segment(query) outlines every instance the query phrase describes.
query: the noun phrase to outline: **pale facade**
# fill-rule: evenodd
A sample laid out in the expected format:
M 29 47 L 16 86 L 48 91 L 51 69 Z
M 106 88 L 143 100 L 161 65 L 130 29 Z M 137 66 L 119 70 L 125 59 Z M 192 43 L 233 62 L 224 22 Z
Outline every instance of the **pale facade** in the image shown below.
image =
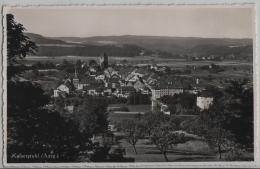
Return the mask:
M 77 89 L 79 90 L 83 90 L 84 84 L 78 84 Z
M 162 97 L 167 95 L 172 96 L 176 94 L 184 93 L 182 92 L 185 90 L 181 89 L 173 89 L 167 88 L 165 89 L 152 89 L 152 99 L 155 100 Z
M 54 97 L 58 97 L 59 95 L 58 91 L 59 92 L 60 91 L 55 89 L 54 92 Z
M 62 84 L 56 89 L 59 91 L 65 92 L 65 93 L 69 94 L 69 89 L 66 85 Z
M 54 93 L 54 97 L 59 97 L 59 93 L 62 92 L 69 94 L 69 89 L 66 85 L 62 84 L 59 86 L 58 87 L 58 88 L 53 91 Z
M 209 109 L 210 105 L 214 104 L 213 103 L 213 97 L 199 97 L 198 95 L 197 99 L 197 103 L 196 103 L 197 105 L 201 110 L 205 110 Z
M 101 74 L 103 75 L 99 75 L 94 78 L 97 80 L 104 80 L 105 79 L 105 75 Z

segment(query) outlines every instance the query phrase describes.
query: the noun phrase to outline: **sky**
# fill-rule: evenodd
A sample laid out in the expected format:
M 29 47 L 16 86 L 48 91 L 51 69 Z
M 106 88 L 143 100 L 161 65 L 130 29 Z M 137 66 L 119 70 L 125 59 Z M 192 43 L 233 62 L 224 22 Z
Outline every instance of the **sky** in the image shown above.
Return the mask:
M 28 32 L 40 34 L 49 37 L 80 37 L 103 36 L 134 35 L 159 36 L 197 37 L 226 38 L 253 38 L 254 34 L 254 8 L 248 6 L 244 7 L 240 6 L 227 7 L 219 6 L 149 6 L 112 6 L 108 7 L 102 6 L 68 7 L 16 7 L 8 8 L 6 13 L 13 13 L 16 21 L 23 24 L 27 31 Z

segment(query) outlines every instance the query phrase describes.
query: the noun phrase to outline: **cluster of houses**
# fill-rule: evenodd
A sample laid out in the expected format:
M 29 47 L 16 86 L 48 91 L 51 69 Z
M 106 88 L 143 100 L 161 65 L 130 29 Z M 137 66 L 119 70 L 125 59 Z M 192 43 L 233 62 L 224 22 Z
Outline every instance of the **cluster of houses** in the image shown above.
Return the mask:
M 173 77 L 166 75 L 162 77 L 150 70 L 158 69 L 154 64 L 151 68 L 143 67 L 135 67 L 133 66 L 123 67 L 120 69 L 116 69 L 108 66 L 107 60 L 107 56 L 105 54 L 104 57 L 100 59 L 100 64 L 101 70 L 97 70 L 93 67 L 90 67 L 88 73 L 82 74 L 78 74 L 76 68 L 74 75 L 63 80 L 58 85 L 56 89 L 54 89 L 53 98 L 62 97 L 68 97 L 71 95 L 86 95 L 99 96 L 97 95 L 106 96 L 114 96 L 118 97 L 125 98 L 129 97 L 131 93 L 138 92 L 142 93 L 142 94 L 151 96 L 152 108 L 158 103 L 158 99 L 166 95 L 174 96 L 173 95 L 185 92 L 196 94 L 200 91 L 199 84 L 199 79 L 195 79 L 191 81 L 180 78 Z M 197 101 L 197 105 L 202 109 L 207 109 L 212 102 L 213 102 L 213 98 L 208 96 L 209 97 L 198 96 Z M 164 104 L 164 109 L 166 109 Z
M 207 55 L 201 55 L 194 53 L 193 54 L 187 55 L 186 56 L 186 60 L 189 61 L 207 61 L 218 60 L 222 60 L 226 58 L 220 55 L 211 54 Z
M 54 97 L 58 97 L 61 96 L 65 97 L 71 94 L 85 94 L 94 96 L 96 95 L 109 96 L 114 95 L 114 96 L 127 98 L 132 92 L 140 92 L 143 94 L 150 94 L 151 92 L 145 83 L 143 79 L 144 74 L 136 71 L 139 69 L 134 69 L 130 72 L 122 71 L 115 71 L 112 67 L 108 67 L 101 72 L 98 72 L 90 74 L 80 75 L 75 71 L 74 75 L 73 77 L 69 77 L 63 80 L 57 87 L 54 91 Z

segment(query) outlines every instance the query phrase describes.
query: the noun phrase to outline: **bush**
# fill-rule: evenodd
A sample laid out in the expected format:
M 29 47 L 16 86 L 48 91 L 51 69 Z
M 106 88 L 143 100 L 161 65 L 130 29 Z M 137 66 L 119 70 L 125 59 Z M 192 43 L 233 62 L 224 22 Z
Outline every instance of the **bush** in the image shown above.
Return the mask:
M 126 158 L 124 157 L 125 151 L 125 149 L 120 147 L 115 149 L 111 151 L 111 147 L 97 147 L 93 155 L 91 156 L 90 160 L 94 162 L 134 162 L 134 158 Z
M 243 155 L 247 152 L 245 151 L 247 150 L 236 147 L 232 147 L 234 148 L 230 148 L 232 149 L 226 153 L 224 157 L 227 161 L 239 161 L 244 160 L 244 159 Z

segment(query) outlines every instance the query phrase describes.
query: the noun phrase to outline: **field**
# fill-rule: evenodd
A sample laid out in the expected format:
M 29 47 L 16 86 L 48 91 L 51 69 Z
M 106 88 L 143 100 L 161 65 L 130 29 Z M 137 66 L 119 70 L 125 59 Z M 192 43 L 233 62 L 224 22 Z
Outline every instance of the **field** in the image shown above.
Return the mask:
M 108 110 L 110 110 L 108 117 L 110 122 L 112 123 L 116 123 L 122 121 L 126 119 L 131 119 L 136 118 L 137 115 L 138 117 L 138 114 L 142 114 L 146 112 L 149 112 L 151 108 L 151 105 L 136 105 L 118 104 L 111 104 L 108 106 Z M 121 107 L 127 107 L 129 110 L 129 112 L 119 111 L 113 111 L 113 109 L 116 109 Z
M 253 79 L 253 63 L 248 61 L 235 60 L 213 61 L 187 61 L 184 59 L 171 59 L 155 57 L 147 56 L 139 56 L 137 57 L 109 57 L 109 63 L 111 64 L 116 63 L 120 64 L 121 63 L 128 63 L 129 65 L 144 66 L 155 63 L 160 66 L 168 66 L 172 69 L 177 70 L 187 70 L 187 68 L 206 66 L 213 64 L 220 66 L 224 71 L 218 72 L 210 72 L 207 70 L 193 70 L 191 74 L 183 72 L 182 76 L 193 77 L 195 76 L 203 79 L 208 78 L 215 79 L 212 81 L 218 81 L 223 79 L 232 78 L 237 79 L 248 78 Z M 43 56 L 27 56 L 22 62 L 26 64 L 30 65 L 37 62 L 51 62 L 55 64 L 61 63 L 65 60 L 75 63 L 77 60 L 86 61 L 94 60 L 98 61 L 98 56 L 61 56 L 57 57 Z M 220 83 L 216 85 L 221 85 Z M 212 82 L 213 84 L 216 82 Z
M 163 65 L 173 67 L 183 67 L 195 65 L 195 66 L 204 65 L 208 65 L 212 63 L 214 63 L 218 65 L 229 66 L 239 66 L 243 65 L 252 66 L 253 62 L 243 61 L 235 61 L 237 60 L 231 61 L 187 61 L 184 59 L 174 59 L 162 58 L 147 56 L 140 56 L 136 57 L 109 57 L 109 62 L 112 63 L 120 63 L 123 61 L 127 61 L 128 63 L 135 64 L 142 66 L 144 66 L 148 64 L 156 63 L 159 65 Z M 49 61 L 53 63 L 59 63 L 63 61 L 65 59 L 72 62 L 76 62 L 78 60 L 86 61 L 93 60 L 98 60 L 98 57 L 94 56 L 85 56 L 87 57 L 81 56 L 61 56 L 57 57 L 43 56 L 27 56 L 23 61 L 23 63 L 27 64 L 31 64 L 39 61 L 44 62 Z
M 167 154 L 169 161 L 213 161 L 217 160 L 216 155 L 214 155 L 208 145 L 204 141 L 198 140 L 192 140 L 182 144 L 178 144 L 170 149 Z M 156 146 L 149 141 L 149 139 L 141 139 L 136 143 L 137 155 L 134 151 L 132 145 L 128 143 L 125 139 L 121 139 L 118 144 L 113 147 L 117 148 L 118 146 L 125 149 L 125 157 L 134 158 L 136 162 L 164 162 L 165 160 L 163 156 Z M 108 115 L 110 124 L 117 124 L 117 123 L 127 119 L 134 119 L 138 116 L 138 112 L 142 113 L 143 112 L 148 112 L 152 105 L 138 105 L 116 104 L 112 104 L 107 108 L 110 110 Z M 120 107 L 128 107 L 130 112 L 124 112 L 114 111 L 112 110 Z M 185 119 L 189 119 L 195 116 L 178 116 L 178 118 Z M 115 132 L 115 134 L 119 134 L 121 132 Z
M 190 141 L 184 144 L 179 144 L 172 148 L 167 154 L 169 161 L 202 161 L 200 160 L 207 161 L 216 161 L 217 159 L 215 155 L 214 156 L 206 143 L 202 141 L 198 141 L 194 140 L 195 141 Z M 164 162 L 165 160 L 163 156 L 160 151 L 156 148 L 156 146 L 152 144 L 147 140 L 143 139 L 138 141 L 137 145 L 136 143 L 137 154 L 135 154 L 135 153 L 132 146 L 123 139 L 123 140 L 120 141 L 120 145 L 125 148 L 126 148 L 126 157 L 131 157 L 135 159 L 135 162 Z
M 110 104 L 108 107 L 108 109 L 118 108 L 122 107 L 126 107 L 128 108 L 130 112 L 147 112 L 151 110 L 151 105 L 149 104 L 133 105 L 123 104 Z

